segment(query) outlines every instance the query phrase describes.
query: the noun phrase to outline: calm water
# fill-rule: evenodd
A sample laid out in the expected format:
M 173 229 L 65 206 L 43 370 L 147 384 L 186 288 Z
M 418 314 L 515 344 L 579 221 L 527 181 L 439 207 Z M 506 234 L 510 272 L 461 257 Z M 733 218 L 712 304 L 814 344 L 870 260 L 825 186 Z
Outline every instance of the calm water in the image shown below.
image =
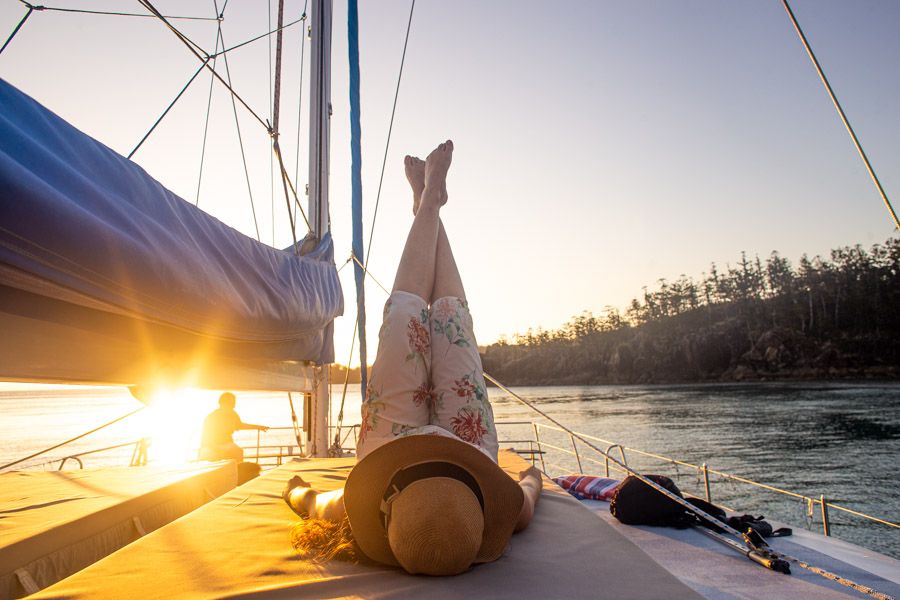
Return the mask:
M 550 387 L 519 388 L 515 391 L 574 430 L 635 448 L 724 471 L 816 498 L 824 494 L 830 501 L 895 522 L 900 521 L 900 384 L 865 384 L 800 383 L 792 384 Z M 67 439 L 142 406 L 123 390 L 112 388 L 0 391 L 0 465 Z M 152 456 L 159 462 L 183 460 L 198 443 L 201 418 L 215 406 L 215 392 L 174 400 L 158 409 L 148 409 L 113 426 L 26 464 L 33 468 L 56 468 L 56 464 L 39 467 L 40 462 L 153 434 Z M 803 502 L 712 477 L 713 502 L 821 531 L 819 507 L 810 518 Z M 900 531 L 831 510 L 832 535 L 900 558 Z M 290 424 L 290 408 L 285 394 L 239 394 L 238 411 L 245 421 L 283 427 Z M 684 492 L 702 495 L 702 483 L 696 471 L 629 454 L 629 464 L 645 471 L 673 475 Z M 498 421 L 534 420 L 530 409 L 495 389 L 491 395 Z M 87 467 L 128 463 L 131 447 L 85 457 Z M 347 393 L 344 425 L 358 423 L 360 396 L 357 386 Z M 519 440 L 533 437 L 532 426 L 499 426 L 502 440 Z M 576 470 L 574 457 L 559 455 L 548 461 L 547 468 L 553 475 Z M 293 435 L 288 431 L 272 431 L 262 437 L 262 444 L 288 443 Z M 568 437 L 543 430 L 542 439 L 557 446 L 572 448 Z M 590 465 L 582 448 L 585 470 L 603 474 L 603 464 Z M 244 432 L 239 441 L 255 443 L 256 433 Z M 335 415 L 341 392 L 335 388 Z M 298 411 L 303 403 L 295 395 Z

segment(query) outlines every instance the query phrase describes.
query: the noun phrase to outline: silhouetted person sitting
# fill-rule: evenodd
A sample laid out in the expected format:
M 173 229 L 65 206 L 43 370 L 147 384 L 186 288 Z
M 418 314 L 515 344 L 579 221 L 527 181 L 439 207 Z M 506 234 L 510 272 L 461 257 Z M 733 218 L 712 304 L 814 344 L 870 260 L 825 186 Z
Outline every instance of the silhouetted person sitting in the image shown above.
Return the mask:
M 243 450 L 233 440 L 232 435 L 235 430 L 255 430 L 268 431 L 268 426 L 243 423 L 235 410 L 236 398 L 233 393 L 225 392 L 219 398 L 219 408 L 210 413 L 204 420 L 199 458 L 203 460 L 216 460 L 233 459 L 237 462 L 243 461 Z

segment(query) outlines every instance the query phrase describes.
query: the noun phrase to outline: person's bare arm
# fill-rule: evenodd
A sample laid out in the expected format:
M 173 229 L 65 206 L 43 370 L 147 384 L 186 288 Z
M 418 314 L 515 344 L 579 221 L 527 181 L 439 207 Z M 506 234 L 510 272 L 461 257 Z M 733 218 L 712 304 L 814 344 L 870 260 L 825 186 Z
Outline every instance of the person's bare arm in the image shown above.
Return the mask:
M 542 489 L 542 481 L 540 472 L 533 465 L 527 469 L 519 473 L 520 478 L 518 483 L 522 490 L 524 495 L 523 504 L 515 527 L 514 532 L 518 532 L 525 529 L 530 523 L 533 517 Z
M 343 488 L 327 492 L 320 493 L 311 489 L 308 483 L 298 476 L 294 476 L 288 482 L 282 497 L 292 510 L 302 518 L 315 518 L 333 521 L 340 521 L 346 514 L 343 499 Z
M 268 431 L 269 427 L 264 425 L 250 424 L 241 422 L 238 429 L 245 430 L 251 430 Z

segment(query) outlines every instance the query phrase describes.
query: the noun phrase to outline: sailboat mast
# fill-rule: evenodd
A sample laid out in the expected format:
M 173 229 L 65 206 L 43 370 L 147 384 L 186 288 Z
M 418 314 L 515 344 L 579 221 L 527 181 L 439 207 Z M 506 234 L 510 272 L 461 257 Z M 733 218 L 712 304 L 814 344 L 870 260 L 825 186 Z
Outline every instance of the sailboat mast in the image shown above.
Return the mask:
M 309 202 L 310 225 L 313 233 L 318 240 L 330 230 L 328 188 L 328 180 L 330 157 L 331 74 L 332 0 L 313 0 L 311 10 L 311 82 Z
M 311 84 L 310 129 L 309 211 L 311 232 L 315 238 L 321 239 L 330 229 L 328 183 L 330 152 L 331 73 L 332 0 L 314 0 L 311 4 Z M 327 365 L 318 365 L 316 383 L 310 407 L 312 413 L 309 420 L 311 425 L 309 454 L 318 457 L 327 456 L 329 440 L 327 418 L 330 399 Z

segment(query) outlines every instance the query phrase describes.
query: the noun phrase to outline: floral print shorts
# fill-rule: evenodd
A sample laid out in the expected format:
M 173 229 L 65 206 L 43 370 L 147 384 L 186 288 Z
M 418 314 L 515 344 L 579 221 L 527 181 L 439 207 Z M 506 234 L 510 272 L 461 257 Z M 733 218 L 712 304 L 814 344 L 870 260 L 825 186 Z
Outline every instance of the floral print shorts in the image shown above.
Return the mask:
M 455 437 L 472 444 L 496 461 L 498 446 L 492 410 L 487 395 L 478 348 L 472 330 L 472 320 L 466 301 L 453 297 L 440 298 L 429 308 L 425 300 L 408 292 L 394 291 L 385 306 L 376 360 L 371 370 L 362 409 L 362 420 L 356 454 L 361 458 L 376 448 L 398 437 L 425 434 Z

